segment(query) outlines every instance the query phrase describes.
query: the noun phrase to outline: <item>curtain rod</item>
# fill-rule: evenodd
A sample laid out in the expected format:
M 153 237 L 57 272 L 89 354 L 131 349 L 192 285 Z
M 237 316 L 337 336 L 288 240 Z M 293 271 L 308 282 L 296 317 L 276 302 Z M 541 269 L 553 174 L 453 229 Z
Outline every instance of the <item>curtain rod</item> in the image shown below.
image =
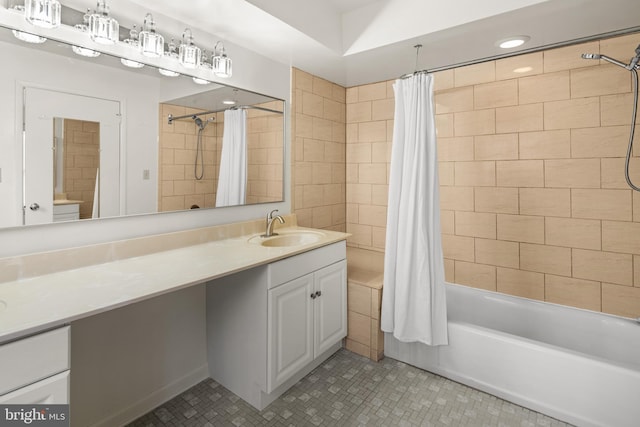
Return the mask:
M 444 71 L 465 66 L 472 65 L 525 54 L 534 53 L 542 51 L 581 43 L 591 41 L 614 37 L 622 35 L 640 32 L 640 26 L 636 26 L 630 28 L 608 32 L 586 37 L 574 39 L 563 42 L 559 42 L 511 53 L 507 53 L 453 64 L 449 65 L 420 70 L 400 76 L 399 79 L 405 79 L 417 74 Z
M 194 118 L 201 115 L 211 114 L 216 113 L 221 111 L 243 109 L 254 109 L 269 112 L 280 114 L 284 113 L 281 111 L 255 106 L 235 106 L 229 108 L 218 110 L 213 110 L 197 113 L 179 116 L 175 116 L 175 117 L 171 114 L 168 115 L 168 124 L 172 124 L 173 121 L 185 118 Z

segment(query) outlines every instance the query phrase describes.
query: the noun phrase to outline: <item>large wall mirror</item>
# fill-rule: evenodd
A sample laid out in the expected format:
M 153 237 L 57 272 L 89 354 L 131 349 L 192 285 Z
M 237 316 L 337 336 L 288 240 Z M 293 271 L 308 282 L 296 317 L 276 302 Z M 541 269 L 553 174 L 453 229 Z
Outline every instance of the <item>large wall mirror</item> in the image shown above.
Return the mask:
M 5 59 L 0 70 L 0 86 L 3 94 L 0 111 L 0 227 L 5 227 L 110 217 L 283 201 L 284 135 L 284 101 L 267 96 L 183 75 L 160 74 L 155 67 L 129 68 L 118 58 L 104 54 L 91 58 L 77 55 L 70 45 L 51 40 L 41 43 L 29 43 L 19 40 L 9 28 L 0 28 L 0 49 Z

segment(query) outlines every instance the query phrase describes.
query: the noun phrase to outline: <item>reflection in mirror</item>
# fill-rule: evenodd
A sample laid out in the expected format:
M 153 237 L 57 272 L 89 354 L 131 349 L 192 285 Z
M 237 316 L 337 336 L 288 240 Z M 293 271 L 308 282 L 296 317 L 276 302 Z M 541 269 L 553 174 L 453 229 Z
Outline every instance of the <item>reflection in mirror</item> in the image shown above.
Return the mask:
M 0 28 L 0 48 L 9 60 L 0 69 L 0 90 L 4 97 L 0 104 L 0 127 L 5 134 L 0 140 L 0 200 L 0 227 L 50 223 L 77 201 L 77 219 L 84 219 L 282 201 L 283 197 L 284 137 L 284 101 L 270 97 L 201 80 L 198 85 L 190 75 L 169 76 L 148 65 L 138 69 L 126 68 L 118 58 L 104 54 L 91 58 L 75 54 L 70 45 L 49 39 L 40 44 L 25 43 L 12 35 L 11 28 Z M 90 162 L 88 158 L 69 158 L 71 150 L 65 141 L 66 129 L 81 123 L 83 128 L 98 127 L 99 160 L 91 167 L 77 167 L 76 161 Z M 29 141 L 51 141 L 54 120 L 56 141 L 53 162 L 51 153 L 52 143 L 47 144 L 40 164 L 28 165 L 23 163 L 39 145 Z M 58 102 L 60 97 L 67 99 L 77 97 L 110 105 L 105 117 L 94 114 L 99 107 L 82 108 L 78 101 Z M 236 140 L 244 141 L 244 154 L 229 165 L 221 164 L 226 147 L 233 148 Z M 243 111 L 242 128 L 227 125 L 232 121 L 226 117 L 235 111 Z M 232 188 L 231 182 L 235 183 L 237 196 L 223 200 L 221 194 Z M 28 102 L 30 92 L 40 97 L 35 102 Z M 169 123 L 169 114 L 177 118 Z M 36 193 L 29 189 L 41 187 Z
M 218 111 L 207 108 L 199 99 L 189 98 L 172 100 L 161 104 L 159 211 L 178 210 L 203 207 L 218 207 L 279 201 L 283 199 L 283 101 L 277 100 L 264 102 L 258 101 L 252 105 L 237 105 L 238 92 L 234 90 L 224 101 L 234 106 Z
M 53 222 L 93 218 L 99 218 L 99 195 L 100 129 L 98 122 L 60 118 L 54 118 L 53 170 L 54 174 L 53 179 Z

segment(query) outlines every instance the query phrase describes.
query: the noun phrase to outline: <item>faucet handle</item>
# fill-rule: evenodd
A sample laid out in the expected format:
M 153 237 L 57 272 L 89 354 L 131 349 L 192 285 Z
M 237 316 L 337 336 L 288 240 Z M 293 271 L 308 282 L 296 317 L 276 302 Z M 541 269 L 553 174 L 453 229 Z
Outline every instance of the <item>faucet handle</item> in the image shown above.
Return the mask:
M 273 214 L 279 211 L 278 209 L 274 209 L 276 210 L 272 210 L 267 216 L 267 220 L 272 220 L 273 218 Z

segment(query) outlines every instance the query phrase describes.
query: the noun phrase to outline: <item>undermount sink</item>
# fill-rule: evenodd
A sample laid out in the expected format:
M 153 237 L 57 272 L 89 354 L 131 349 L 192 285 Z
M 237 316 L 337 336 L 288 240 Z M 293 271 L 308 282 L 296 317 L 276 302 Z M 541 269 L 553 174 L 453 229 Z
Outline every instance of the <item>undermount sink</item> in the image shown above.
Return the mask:
M 255 236 L 248 240 L 251 243 L 257 244 L 268 247 L 286 247 L 299 246 L 314 243 L 321 239 L 324 235 L 322 233 L 313 231 L 303 231 L 299 230 L 297 231 L 285 232 L 269 237 Z

